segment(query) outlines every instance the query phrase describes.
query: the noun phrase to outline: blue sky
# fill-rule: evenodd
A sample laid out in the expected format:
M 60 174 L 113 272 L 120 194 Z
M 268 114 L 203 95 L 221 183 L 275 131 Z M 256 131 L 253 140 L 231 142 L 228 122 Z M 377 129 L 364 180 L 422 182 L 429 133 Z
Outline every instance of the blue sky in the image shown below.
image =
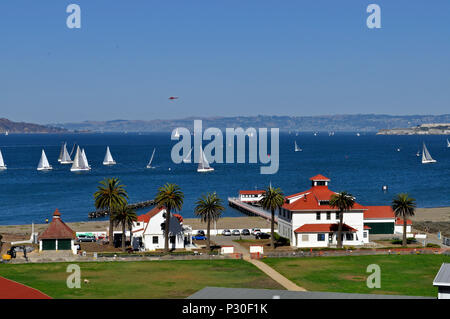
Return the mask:
M 47 123 L 89 120 L 177 118 L 192 116 L 226 116 L 264 114 L 271 115 L 310 115 L 370 113 L 401 114 L 436 114 L 449 113 L 450 91 L 450 0 L 384 1 L 348 1 L 184 0 L 130 0 L 40 0 L 2 0 L 0 4 L 0 116 L 14 120 Z M 71 3 L 80 4 L 82 12 L 82 28 L 74 31 L 66 27 L 66 6 Z M 366 6 L 374 2 L 381 6 L 382 29 L 369 30 L 366 25 Z M 168 96 L 179 96 L 180 100 L 169 102 Z

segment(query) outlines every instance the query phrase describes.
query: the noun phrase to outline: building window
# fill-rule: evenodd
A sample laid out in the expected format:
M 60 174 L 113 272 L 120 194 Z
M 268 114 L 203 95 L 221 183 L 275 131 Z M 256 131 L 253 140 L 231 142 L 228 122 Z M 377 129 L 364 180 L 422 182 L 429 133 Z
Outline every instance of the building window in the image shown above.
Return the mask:
M 353 234 L 351 233 L 346 233 L 346 237 L 345 235 L 346 240 L 351 241 L 353 240 Z
M 309 235 L 302 235 L 302 241 L 304 242 L 308 242 L 309 240 Z
M 316 214 L 316 220 L 320 220 L 321 218 L 321 214 L 322 213 L 318 212 Z
M 157 236 L 153 236 L 153 241 L 152 239 L 153 243 L 154 244 L 158 244 L 159 240 L 159 237 Z
M 317 234 L 317 240 L 320 241 L 325 241 L 325 234 Z
M 363 238 L 367 238 L 367 232 L 363 232 Z
M 331 213 L 329 212 L 327 212 L 326 215 L 327 220 L 330 220 L 331 218 Z
M 340 217 L 340 212 L 336 212 L 336 219 L 338 220 Z
M 135 224 L 138 226 L 140 226 L 140 223 L 138 222 Z

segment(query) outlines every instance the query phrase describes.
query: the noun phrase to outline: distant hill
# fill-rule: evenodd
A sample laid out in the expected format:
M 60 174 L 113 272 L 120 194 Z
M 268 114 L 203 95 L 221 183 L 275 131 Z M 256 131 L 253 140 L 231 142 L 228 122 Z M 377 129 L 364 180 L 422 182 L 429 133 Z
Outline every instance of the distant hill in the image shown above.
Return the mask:
M 376 134 L 381 135 L 450 135 L 450 123 L 434 123 L 432 124 L 428 123 L 427 124 L 423 124 L 413 127 L 409 128 L 405 128 L 385 129 L 381 130 Z
M 271 128 L 280 128 L 281 131 L 320 131 L 373 132 L 377 132 L 383 129 L 391 129 L 401 127 L 410 127 L 420 125 L 426 123 L 450 123 L 450 114 L 444 115 L 422 115 L 400 116 L 365 114 L 358 114 L 356 115 L 303 116 L 267 116 L 263 115 L 255 116 L 213 117 L 204 118 L 194 117 L 172 120 L 125 120 L 103 121 L 88 121 L 76 123 L 52 124 L 55 126 L 75 131 L 118 132 L 167 132 L 172 130 L 177 127 L 185 127 L 192 130 L 194 118 L 203 120 L 203 128 L 208 127 L 216 127 L 222 129 L 228 127 L 232 128 L 237 127 L 247 128 L 250 127 L 258 128 L 262 127 Z
M 21 122 L 14 122 L 9 120 L 5 118 L 0 118 L 0 133 L 2 134 L 6 132 L 13 133 L 62 133 L 67 132 L 67 129 L 36 124 Z

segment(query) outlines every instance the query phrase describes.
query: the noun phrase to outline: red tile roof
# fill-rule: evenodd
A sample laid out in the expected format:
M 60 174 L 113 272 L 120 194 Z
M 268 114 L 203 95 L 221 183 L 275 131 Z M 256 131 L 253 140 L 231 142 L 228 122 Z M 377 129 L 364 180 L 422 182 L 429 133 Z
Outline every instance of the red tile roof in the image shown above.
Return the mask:
M 318 210 L 337 211 L 339 209 L 333 208 L 329 205 L 325 204 L 319 205 L 319 201 L 329 201 L 332 195 L 337 194 L 332 191 L 326 186 L 315 186 L 307 191 L 288 196 L 287 199 L 298 196 L 303 195 L 303 197 L 296 200 L 290 203 L 285 203 L 282 208 L 292 211 L 299 211 L 306 210 L 304 211 Z M 360 204 L 355 202 L 352 210 L 364 210 L 365 208 Z
M 364 225 L 364 229 L 366 230 L 370 230 L 372 228 L 366 225 Z
M 403 225 L 403 219 L 398 217 L 397 217 L 395 221 L 395 224 L 398 225 Z M 407 220 L 407 225 L 412 225 L 412 221 L 408 219 Z
M 305 224 L 298 228 L 293 232 L 297 233 L 306 233 L 335 232 L 338 230 L 338 224 L 336 223 L 334 224 Z M 343 226 L 342 230 L 344 231 L 357 232 L 357 230 L 345 224 L 343 224 Z
M 161 207 L 157 206 L 145 214 L 138 216 L 138 217 L 137 221 L 140 222 L 148 223 L 150 219 L 156 215 L 160 212 L 165 209 L 165 207 Z
M 38 236 L 38 240 L 47 239 L 76 239 L 76 233 L 68 226 L 62 221 L 60 217 L 61 215 L 58 210 L 55 210 L 53 219 L 46 230 Z
M 394 211 L 393 211 L 391 206 L 366 206 L 367 210 L 365 211 L 364 212 L 364 219 L 383 219 L 387 218 L 391 219 L 395 218 L 395 216 Z
M 239 193 L 241 195 L 245 194 L 246 195 L 255 195 L 262 194 L 266 191 L 262 190 L 240 190 Z
M 320 174 L 319 174 L 315 176 L 310 178 L 311 181 L 330 181 L 330 179 Z

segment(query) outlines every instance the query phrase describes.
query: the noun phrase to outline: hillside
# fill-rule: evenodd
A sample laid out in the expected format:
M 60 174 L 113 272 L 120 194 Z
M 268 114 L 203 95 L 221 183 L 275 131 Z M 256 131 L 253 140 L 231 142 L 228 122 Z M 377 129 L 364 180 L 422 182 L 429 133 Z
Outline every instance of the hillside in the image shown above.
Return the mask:
M 5 118 L 0 118 L 0 135 L 6 132 L 13 133 L 62 133 L 67 132 L 67 129 L 54 127 L 35 124 L 22 122 L 14 122 L 9 120 Z
M 264 115 L 254 116 L 216 117 L 200 118 L 202 117 L 193 117 L 181 119 L 167 120 L 125 120 L 103 121 L 88 121 L 77 123 L 71 123 L 53 124 L 53 126 L 62 127 L 66 129 L 80 131 L 84 130 L 102 132 L 165 132 L 173 130 L 176 127 L 185 127 L 192 130 L 194 119 L 203 119 L 203 127 L 216 127 L 222 129 L 228 127 L 239 127 L 246 128 L 250 127 L 259 128 L 280 128 L 281 131 L 316 131 L 377 132 L 383 129 L 391 129 L 401 127 L 409 127 L 426 123 L 450 123 L 450 114 L 444 115 L 422 115 L 400 116 L 365 114 L 358 114 L 356 115 L 338 115 L 316 116 L 268 116 Z

